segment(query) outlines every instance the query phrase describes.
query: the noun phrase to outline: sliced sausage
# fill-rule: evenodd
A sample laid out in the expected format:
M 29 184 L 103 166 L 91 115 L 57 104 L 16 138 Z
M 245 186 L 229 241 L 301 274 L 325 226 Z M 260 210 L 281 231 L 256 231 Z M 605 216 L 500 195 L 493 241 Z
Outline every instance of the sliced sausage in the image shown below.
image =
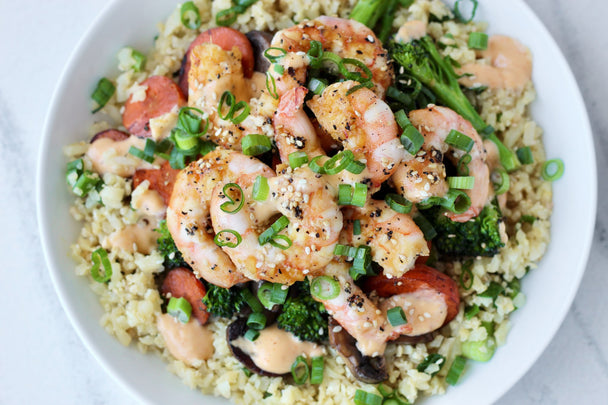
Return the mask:
M 447 305 L 447 314 L 444 325 L 451 321 L 457 314 L 459 309 L 460 299 L 456 282 L 448 276 L 430 267 L 423 264 L 417 264 L 414 268 L 405 273 L 403 276 L 396 278 L 388 278 L 383 275 L 374 276 L 367 279 L 364 286 L 365 292 L 375 291 L 381 297 L 389 297 L 400 294 L 414 292 L 423 289 L 430 289 L 435 291 L 442 295 Z
M 192 271 L 182 267 L 178 267 L 169 271 L 161 287 L 161 293 L 166 296 L 170 293 L 172 297 L 179 298 L 183 297 L 192 305 L 192 314 L 201 324 L 205 324 L 209 318 L 209 314 L 206 310 L 206 306 L 203 304 L 202 299 L 206 294 L 206 290 L 202 282 L 196 277 Z
M 189 46 L 183 59 L 179 74 L 179 86 L 184 95 L 188 96 L 188 74 L 191 66 L 190 55 L 193 48 L 204 43 L 212 43 L 217 45 L 228 52 L 235 46 L 241 51 L 243 72 L 246 78 L 252 77 L 255 62 L 253 50 L 251 44 L 245 35 L 239 31 L 228 27 L 216 27 L 203 32 L 197 36 L 193 42 Z
M 95 142 L 96 140 L 104 138 L 108 138 L 114 141 L 122 141 L 126 139 L 130 136 L 129 134 L 119 130 L 113 129 L 110 129 L 102 131 L 94 135 L 90 142 L 91 143 Z
M 131 95 L 125 104 L 123 115 L 123 124 L 131 134 L 140 137 L 151 137 L 149 120 L 155 118 L 170 112 L 176 107 L 180 108 L 187 103 L 179 87 L 169 78 L 162 76 L 152 76 L 140 83 L 143 86 L 147 86 L 146 97 L 143 101 L 132 101 L 133 95 Z
M 168 205 L 171 195 L 177 174 L 179 173 L 179 170 L 172 168 L 167 160 L 165 161 L 159 169 L 140 169 L 136 171 L 133 176 L 133 189 L 137 188 L 143 181 L 148 180 L 150 184 L 149 189 L 157 191 L 159 193 L 166 205 Z

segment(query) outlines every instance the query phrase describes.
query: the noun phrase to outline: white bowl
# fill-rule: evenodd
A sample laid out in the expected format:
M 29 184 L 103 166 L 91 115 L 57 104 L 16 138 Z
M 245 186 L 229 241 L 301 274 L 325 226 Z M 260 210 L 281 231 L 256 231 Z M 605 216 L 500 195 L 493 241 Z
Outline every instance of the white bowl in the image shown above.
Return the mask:
M 540 266 L 523 279 L 523 290 L 527 297 L 527 304 L 512 316 L 512 328 L 505 346 L 500 348 L 489 363 L 472 365 L 459 385 L 448 390 L 447 395 L 428 399 L 425 404 L 491 403 L 507 391 L 535 362 L 556 332 L 571 304 L 586 265 L 595 221 L 597 191 L 595 158 L 591 132 L 583 101 L 567 62 L 543 25 L 522 0 L 484 0 L 479 7 L 477 19 L 489 22 L 489 32 L 506 34 L 517 38 L 531 49 L 534 56 L 533 80 L 539 96 L 532 106 L 533 116 L 545 131 L 544 139 L 548 157 L 562 157 L 566 168 L 564 176 L 554 184 L 554 209 L 551 234 L 552 240 Z M 124 44 L 147 50 L 156 32 L 156 23 L 165 19 L 177 4 L 174 0 L 115 0 L 107 6 L 82 39 L 70 59 L 56 90 L 48 113 L 38 166 L 38 214 L 43 246 L 51 277 L 63 306 L 83 342 L 107 371 L 141 401 L 152 403 L 192 403 L 227 404 L 223 399 L 203 397 L 198 391 L 190 390 L 166 370 L 164 362 L 155 355 L 142 355 L 132 347 L 124 347 L 98 325 L 103 310 L 84 279 L 74 274 L 74 264 L 68 255 L 70 244 L 76 239 L 80 226 L 68 213 L 73 198 L 66 190 L 64 173 L 66 161 L 62 153 L 62 146 L 83 139 L 92 121 L 89 97 L 99 77 L 114 75 L 115 54 Z

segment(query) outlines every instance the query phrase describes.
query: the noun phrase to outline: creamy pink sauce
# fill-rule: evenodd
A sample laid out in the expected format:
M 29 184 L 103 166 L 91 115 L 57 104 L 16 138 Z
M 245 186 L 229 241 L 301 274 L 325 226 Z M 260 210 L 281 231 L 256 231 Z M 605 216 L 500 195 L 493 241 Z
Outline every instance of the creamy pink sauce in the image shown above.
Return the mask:
M 149 254 L 156 247 L 159 234 L 153 230 L 158 226 L 156 219 L 152 218 L 142 218 L 137 224 L 129 225 L 109 235 L 104 242 L 105 247 L 120 249 L 131 253 L 138 252 L 144 254 Z
M 414 40 L 419 39 L 426 35 L 427 24 L 425 22 L 416 20 L 411 20 L 413 21 L 408 21 L 401 26 L 396 35 L 395 40 L 399 42 L 405 43 Z
M 109 138 L 101 138 L 94 141 L 90 146 L 86 153 L 93 165 L 94 170 L 102 175 L 106 173 L 111 173 L 123 177 L 131 177 L 137 169 L 142 169 L 155 168 L 155 166 L 130 154 L 129 150 L 132 145 L 143 151 L 145 147 L 145 139 L 131 136 L 123 141 L 115 141 Z
M 489 64 L 474 63 L 465 65 L 461 68 L 457 70 L 458 74 L 468 73 L 474 75 L 471 77 L 464 77 L 458 80 L 463 85 L 467 87 L 487 86 L 496 89 L 521 89 L 531 80 L 532 66 L 532 57 L 529 49 L 519 42 L 511 37 L 500 35 L 494 35 L 489 38 L 487 49 L 479 52 L 480 57 L 487 60 Z
M 167 348 L 172 355 L 176 358 L 191 366 L 198 366 L 201 362 L 210 358 L 214 354 L 213 337 L 213 333 L 203 326 L 193 317 L 185 325 L 169 314 L 164 314 L 157 318 L 157 326 L 164 339 Z
M 447 305 L 442 295 L 430 289 L 422 289 L 414 292 L 395 295 L 386 299 L 379 304 L 379 308 L 385 315 L 389 309 L 399 306 L 403 308 L 408 323 L 394 328 L 395 332 L 411 336 L 415 336 L 427 333 L 436 330 L 442 326 L 447 316 Z
M 148 189 L 136 194 L 135 192 L 132 194 L 131 207 L 143 214 L 162 218 L 165 216 L 167 208 L 161 195 L 155 190 Z
M 253 342 L 243 337 L 240 337 L 232 341 L 232 345 L 237 347 L 250 356 L 254 363 L 260 368 L 266 371 L 278 374 L 283 374 L 291 371 L 291 367 L 298 356 L 304 355 L 308 358 L 324 355 L 324 349 L 320 346 L 311 342 L 304 342 L 299 340 L 292 334 L 280 329 L 275 324 L 261 331 L 259 337 Z

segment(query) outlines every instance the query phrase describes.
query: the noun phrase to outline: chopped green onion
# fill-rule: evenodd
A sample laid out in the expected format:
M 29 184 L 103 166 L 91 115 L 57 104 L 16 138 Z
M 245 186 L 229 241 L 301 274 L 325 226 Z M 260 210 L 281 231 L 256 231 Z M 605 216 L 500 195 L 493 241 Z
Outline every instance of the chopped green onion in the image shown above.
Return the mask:
M 250 314 L 247 320 L 247 326 L 251 329 L 261 330 L 265 328 L 266 324 L 266 317 L 263 313 L 259 312 L 255 312 Z
M 374 85 L 372 81 L 370 80 L 369 80 L 361 83 L 352 87 L 346 92 L 346 96 L 348 96 L 362 88 L 372 88 Z
M 466 363 L 466 358 L 462 356 L 458 355 L 454 359 L 446 377 L 446 382 L 451 385 L 456 385 L 458 381 L 464 370 Z
M 429 221 L 422 214 L 418 214 L 413 217 L 414 221 L 419 228 L 423 232 L 425 240 L 429 241 L 433 239 L 433 238 L 437 236 L 437 232 Z
M 174 317 L 182 323 L 185 324 L 189 322 L 192 310 L 192 306 L 186 299 L 182 297 L 178 298 L 174 297 L 171 297 L 167 306 L 167 313 Z
M 387 317 L 391 326 L 395 327 L 407 324 L 408 322 L 402 307 L 398 306 L 393 308 L 392 308 L 387 311 Z
M 181 6 L 180 13 L 181 21 L 184 26 L 191 29 L 198 29 L 201 25 L 201 20 L 199 10 L 196 6 L 192 1 L 187 1 Z
M 67 172 L 76 171 L 80 174 L 84 169 L 84 162 L 82 158 L 80 158 L 75 160 L 68 163 L 67 166 Z
M 108 79 L 104 77 L 99 80 L 94 91 L 90 97 L 97 103 L 98 107 L 93 110 L 92 113 L 95 113 L 102 109 L 112 97 L 115 91 L 115 87 L 113 83 Z
M 474 282 L 474 276 L 472 272 L 472 264 L 473 264 L 472 260 L 468 260 L 462 264 L 461 269 L 461 273 L 459 279 L 460 286 L 465 290 L 469 290 L 472 286 Z
M 316 69 L 321 67 L 322 59 L 324 53 L 321 42 L 315 40 L 311 40 L 309 44 L 310 48 L 307 52 L 307 55 L 309 59 L 311 67 Z
M 285 301 L 287 297 L 288 291 L 289 289 L 284 287 L 288 287 L 278 283 L 273 283 L 271 292 L 270 301 L 274 304 L 282 305 Z
M 508 287 L 511 291 L 511 293 L 509 293 L 509 297 L 513 299 L 516 296 L 520 293 L 521 289 L 521 283 L 519 279 L 515 278 L 510 282 L 508 283 Z
M 367 185 L 362 183 L 355 183 L 354 188 L 352 186 L 345 184 L 340 184 L 339 186 L 338 205 L 351 205 L 360 207 L 364 206 L 367 199 Z
M 353 260 L 353 268 L 358 272 L 362 274 L 367 274 L 369 267 L 370 269 L 372 258 L 371 251 L 371 247 L 366 245 L 358 246 Z
M 330 300 L 336 298 L 340 293 L 340 285 L 337 281 L 332 278 L 328 276 L 320 276 L 313 279 L 310 285 L 311 295 L 315 298 L 322 300 Z
M 328 85 L 327 81 L 325 79 L 315 78 L 311 78 L 309 81 L 308 85 L 308 89 L 317 95 L 321 95 L 325 89 Z
M 412 125 L 406 114 L 404 110 L 398 110 L 394 115 L 396 121 L 399 126 L 403 129 L 407 127 Z M 388 91 L 387 94 L 388 96 Z
M 565 167 L 564 162 L 560 159 L 553 159 L 544 162 L 541 169 L 542 176 L 544 180 L 553 182 L 561 178 L 564 172 Z
M 93 265 L 90 271 L 92 277 L 96 282 L 103 283 L 110 281 L 113 273 L 111 264 L 109 260 L 107 252 L 103 248 L 99 248 L 92 252 L 92 259 Z M 104 273 L 102 276 L 99 271 L 102 265 Z
M 272 292 L 274 284 L 269 282 L 263 282 L 261 286 L 258 288 L 257 295 L 259 301 L 265 308 L 270 309 L 275 305 L 271 300 Z
M 412 208 L 413 204 L 402 196 L 394 193 L 390 193 L 385 196 L 385 201 L 390 208 L 397 212 L 402 214 L 406 214 L 410 212 Z
M 289 220 L 286 216 L 282 216 L 276 220 L 271 226 L 259 235 L 258 240 L 260 245 L 264 245 L 264 244 L 268 243 L 277 236 L 279 232 L 286 228 L 289 224 Z
M 532 152 L 529 146 L 524 146 L 526 147 L 519 148 L 517 149 L 516 154 L 519 160 L 522 164 L 530 164 L 534 163 L 534 159 L 532 153 Z
M 448 184 L 450 188 L 465 190 L 474 189 L 475 177 L 471 176 L 453 176 L 447 178 Z
M 464 314 L 465 318 L 468 320 L 472 319 L 472 318 L 480 312 L 480 307 L 476 304 L 466 310 Z
M 245 333 L 244 337 L 248 340 L 253 342 L 254 341 L 259 337 L 260 333 L 258 330 L 254 329 L 250 329 Z
M 197 147 L 199 142 L 198 136 L 195 135 L 193 136 L 189 134 L 178 128 L 174 128 L 172 131 L 171 136 L 174 141 L 177 148 L 181 150 L 189 150 L 193 149 Z
M 268 181 L 266 177 L 261 176 L 257 176 L 257 177 L 253 185 L 252 194 L 253 199 L 257 201 L 264 201 L 267 199 L 269 191 Z
M 309 367 L 306 360 L 303 356 L 298 356 L 295 361 L 292 365 L 291 370 L 292 375 L 295 383 L 298 385 L 305 383 L 309 376 Z
M 90 171 L 85 170 L 75 181 L 72 190 L 76 195 L 80 197 L 84 197 L 91 191 L 99 185 L 102 181 L 97 174 Z
M 250 110 L 250 106 L 244 101 L 239 101 L 235 106 L 234 111 L 235 115 L 238 111 L 242 111 L 235 117 L 231 118 L 231 122 L 236 125 L 240 124 L 241 123 L 249 116 Z
M 217 233 L 214 238 L 214 241 L 217 246 L 222 247 L 235 248 L 241 243 L 242 239 L 241 235 L 236 231 L 229 229 L 225 229 L 227 230 L 222 230 Z M 236 238 L 236 242 L 232 241 L 228 239 L 221 239 L 221 234 L 227 233 L 232 235 Z
M 266 49 L 263 53 L 264 57 L 272 63 L 278 63 L 276 62 L 287 54 L 287 52 L 285 49 L 278 47 L 271 47 Z M 274 51 L 279 52 L 279 55 L 272 55 L 270 51 Z
M 320 155 L 318 155 L 311 159 L 309 163 L 309 167 L 314 173 L 321 174 L 326 174 L 325 171 L 324 166 L 320 166 L 317 162 L 317 161 L 326 156 Z
M 354 154 L 348 150 L 344 150 L 339 152 L 331 158 L 324 163 L 323 169 L 325 173 L 329 175 L 333 175 L 337 174 L 348 167 L 354 160 Z
M 475 361 L 486 362 L 491 359 L 496 349 L 496 343 L 494 339 L 490 337 L 482 341 L 468 341 L 464 342 L 461 346 L 462 354 L 466 357 L 470 359 Z
M 536 221 L 537 217 L 531 215 L 527 215 L 523 214 L 525 215 L 521 215 L 520 220 L 521 222 L 525 222 L 531 224 L 532 224 Z
M 508 174 L 506 170 L 502 167 L 497 167 L 493 172 L 491 176 L 492 181 L 494 186 L 494 190 L 496 195 L 501 195 L 508 191 L 510 187 L 510 179 Z
M 272 144 L 270 140 L 267 136 L 259 134 L 249 134 L 242 138 L 241 142 L 242 150 L 245 155 L 252 156 L 256 156 L 267 152 L 272 149 Z
M 219 117 L 224 120 L 228 120 L 231 119 L 234 113 L 235 105 L 235 97 L 230 91 L 226 90 L 221 95 L 217 110 Z M 229 108 L 228 112 L 224 115 L 222 113 L 223 108 L 225 104 Z
M 507 172 L 512 172 L 520 167 L 521 165 L 515 153 L 506 147 L 498 138 L 495 133 L 491 132 L 484 138 L 491 140 L 496 146 L 498 150 L 501 163 Z M 490 128 L 491 131 L 493 131 L 493 127 L 489 126 L 485 128 Z
M 424 209 L 429 208 L 434 205 L 440 205 L 452 212 L 457 214 L 461 214 L 467 211 L 471 204 L 470 197 L 463 191 L 455 189 L 450 189 L 444 198 L 434 197 L 430 197 L 418 204 L 419 208 Z
M 404 105 L 411 105 L 413 102 L 412 98 L 409 95 L 393 86 L 390 86 L 386 92 L 386 97 L 393 99 Z M 406 116 L 407 124 L 402 118 L 401 113 L 404 114 L 406 113 L 402 110 L 399 110 L 395 115 L 395 119 L 398 124 L 403 128 L 411 124 Z M 401 115 L 398 120 L 397 114 Z
M 269 239 L 269 243 L 273 246 L 280 249 L 285 250 L 291 247 L 293 243 L 289 237 L 284 235 L 275 235 L 270 241 Z M 279 241 L 283 241 L 285 243 L 280 243 Z
M 278 64 L 274 64 L 274 71 L 280 75 L 283 75 L 284 73 L 284 67 L 282 65 Z
M 306 153 L 302 151 L 297 151 L 289 154 L 288 157 L 290 167 L 293 169 L 297 168 L 303 165 L 308 163 L 308 157 Z
M 266 72 L 266 88 L 270 96 L 275 99 L 279 99 L 279 96 L 277 90 L 276 83 L 275 79 L 270 72 Z M 272 84 L 272 89 L 271 87 Z
M 480 32 L 470 32 L 468 40 L 468 46 L 470 49 L 483 50 L 487 49 L 488 43 L 488 35 L 484 33 Z
M 311 365 L 310 384 L 321 384 L 323 380 L 324 368 L 324 357 L 322 356 L 312 357 Z
M 205 118 L 205 126 L 202 125 L 204 114 L 201 110 L 193 107 L 183 107 L 179 109 L 178 118 L 178 122 L 177 127 L 185 132 L 189 135 L 199 137 L 203 135 L 207 132 L 209 125 L 209 120 Z M 183 149 L 190 149 L 186 147 L 186 148 L 179 146 Z
M 416 155 L 424 143 L 424 138 L 422 135 L 413 125 L 408 125 L 404 130 L 400 138 L 400 140 L 406 151 L 412 155 Z
M 445 363 L 446 358 L 442 355 L 436 353 L 432 353 L 425 358 L 424 361 L 417 366 L 417 370 L 420 372 L 424 372 L 432 376 L 433 376 L 439 372 Z M 427 373 L 427 368 L 433 364 L 437 365 L 438 369 L 431 372 Z
M 223 187 L 222 191 L 223 195 L 230 201 L 225 202 L 220 205 L 220 209 L 224 212 L 230 214 L 234 214 L 241 210 L 244 204 L 244 194 L 242 188 L 238 184 L 234 183 L 228 183 Z M 231 198 L 228 192 L 231 189 L 236 189 L 240 195 L 235 199 Z M 237 205 L 232 210 L 228 207 Z
M 245 302 L 246 302 L 253 312 L 262 312 L 263 308 L 261 303 L 260 302 L 253 294 L 248 288 L 245 288 L 241 290 L 241 296 Z
M 473 139 L 466 135 L 458 131 L 452 129 L 446 138 L 444 142 L 455 147 L 455 148 L 463 150 L 467 152 L 471 151 L 475 143 Z
M 142 71 L 144 66 L 145 60 L 145 55 L 140 52 L 132 48 L 128 48 L 131 50 L 131 57 L 133 58 L 134 64 L 130 67 L 134 70 L 132 71 L 138 72 Z
M 334 255 L 339 256 L 344 256 L 354 258 L 356 254 L 357 250 L 357 248 L 352 246 L 337 244 L 334 249 Z
M 358 389 L 355 394 L 354 401 L 355 405 L 382 405 L 383 399 L 381 396 Z
M 499 284 L 495 282 L 491 282 L 487 289 L 483 292 L 479 294 L 478 293 L 478 297 L 492 298 L 494 301 L 504 290 L 504 288 Z
M 128 153 L 132 155 L 149 163 L 154 163 L 154 154 L 156 149 L 156 145 L 154 141 L 150 138 L 146 138 L 145 146 L 143 151 L 133 146 L 130 147 Z
M 457 171 L 458 175 L 463 176 L 469 176 L 469 170 L 468 165 L 471 161 L 472 159 L 471 155 L 467 153 L 460 158 L 457 164 Z
M 353 174 L 360 174 L 366 167 L 366 165 L 362 162 L 355 160 L 353 160 L 346 168 L 347 171 Z
M 353 223 L 353 235 L 360 235 L 361 233 L 361 223 L 359 219 L 355 219 Z
M 241 14 L 244 10 L 239 6 L 235 6 L 219 11 L 216 15 L 216 24 L 219 26 L 229 26 L 233 24 L 236 20 L 239 14 Z
M 353 80 L 361 82 L 361 83 L 371 81 L 372 77 L 371 69 L 361 61 L 357 59 L 349 58 L 343 58 L 338 65 L 340 72 L 347 80 Z M 349 71 L 345 65 L 352 65 L 362 70 L 367 75 L 362 77 L 361 73 L 357 72 Z
M 249 377 L 253 374 L 251 370 L 247 369 L 246 367 L 242 367 L 241 369 L 246 376 Z
M 493 322 L 483 322 L 482 320 L 481 324 L 483 328 L 484 327 L 486 329 L 487 333 L 488 336 L 492 336 L 494 335 L 495 327 Z
M 377 387 L 377 388 L 381 395 L 385 398 L 392 398 L 394 395 L 395 390 L 391 389 L 392 388 L 388 387 L 382 383 L 380 383 Z
M 463 23 L 468 23 L 472 21 L 475 16 L 478 5 L 478 1 L 476 0 L 470 0 L 473 5 L 470 16 L 469 18 L 465 18 L 461 13 L 459 7 L 460 4 L 462 0 L 457 0 L 454 5 L 453 13 L 458 20 Z

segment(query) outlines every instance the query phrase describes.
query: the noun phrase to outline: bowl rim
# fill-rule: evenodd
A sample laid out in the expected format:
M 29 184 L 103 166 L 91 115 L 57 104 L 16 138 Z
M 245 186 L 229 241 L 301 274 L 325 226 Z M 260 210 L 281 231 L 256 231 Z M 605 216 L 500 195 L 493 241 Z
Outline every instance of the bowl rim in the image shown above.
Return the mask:
M 134 398 L 147 403 L 153 403 L 138 388 L 120 377 L 117 367 L 94 342 L 93 337 L 88 334 L 73 308 L 67 303 L 67 297 L 70 293 L 60 280 L 58 274 L 60 270 L 55 264 L 49 241 L 52 234 L 47 216 L 44 211 L 43 205 L 45 170 L 49 154 L 47 152 L 51 143 L 51 131 L 59 105 L 60 97 L 64 90 L 70 72 L 75 69 L 74 62 L 90 39 L 101 22 L 107 19 L 124 0 L 112 0 L 106 4 L 81 36 L 66 62 L 49 103 L 49 107 L 44 121 L 42 139 L 38 153 L 36 184 L 36 210 L 42 247 L 45 260 L 53 286 L 63 308 L 81 341 L 106 372 Z M 505 378 L 498 389 L 494 390 L 494 398 L 484 398 L 493 401 L 498 400 L 522 378 L 547 348 L 561 326 L 575 297 L 586 269 L 592 244 L 597 210 L 597 191 L 598 187 L 596 153 L 592 131 L 586 106 L 576 79 L 565 56 L 544 24 L 525 1 L 517 0 L 510 3 L 515 7 L 521 8 L 549 41 L 548 45 L 556 49 L 567 73 L 565 80 L 571 83 L 573 90 L 574 103 L 581 106 L 583 122 L 582 132 L 589 135 L 591 143 L 590 165 L 593 169 L 589 175 L 591 187 L 590 204 L 585 225 L 589 230 L 582 239 L 582 249 L 575 279 L 571 280 L 577 288 L 571 288 L 563 299 L 564 308 L 551 326 L 550 333 L 545 333 L 540 343 L 541 350 L 537 350 L 534 354 L 523 359 L 520 368 Z M 200 394 L 202 399 L 206 398 L 204 394 Z

